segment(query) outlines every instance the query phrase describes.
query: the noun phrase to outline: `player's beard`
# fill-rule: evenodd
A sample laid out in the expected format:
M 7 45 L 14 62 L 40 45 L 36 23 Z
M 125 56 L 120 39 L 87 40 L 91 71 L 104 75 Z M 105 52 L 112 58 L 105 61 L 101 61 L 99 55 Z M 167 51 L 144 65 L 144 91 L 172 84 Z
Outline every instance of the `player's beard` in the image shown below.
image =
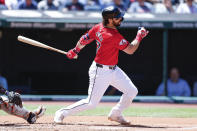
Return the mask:
M 113 25 L 116 27 L 119 27 L 121 23 L 121 21 L 116 23 L 117 22 L 113 21 Z

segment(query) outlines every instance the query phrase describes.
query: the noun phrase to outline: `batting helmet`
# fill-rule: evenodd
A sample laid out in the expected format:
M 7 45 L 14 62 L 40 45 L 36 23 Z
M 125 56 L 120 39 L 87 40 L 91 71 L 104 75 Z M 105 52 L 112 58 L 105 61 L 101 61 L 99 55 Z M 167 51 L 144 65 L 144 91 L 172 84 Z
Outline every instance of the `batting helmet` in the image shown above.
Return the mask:
M 124 14 L 119 8 L 112 6 L 110 6 L 105 8 L 102 10 L 102 15 L 103 19 L 108 20 L 106 19 L 115 18 L 120 18 L 125 19 L 123 18 Z

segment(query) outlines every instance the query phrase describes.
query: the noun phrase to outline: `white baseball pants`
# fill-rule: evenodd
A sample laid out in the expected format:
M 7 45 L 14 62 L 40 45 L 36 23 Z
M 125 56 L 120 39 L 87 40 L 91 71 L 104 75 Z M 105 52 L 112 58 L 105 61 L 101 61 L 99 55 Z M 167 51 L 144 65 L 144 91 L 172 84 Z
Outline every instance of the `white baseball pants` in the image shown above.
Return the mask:
M 91 109 L 97 106 L 108 87 L 110 85 L 111 85 L 123 93 L 121 97 L 119 102 L 113 107 L 110 113 L 110 115 L 121 115 L 122 111 L 129 106 L 132 102 L 132 101 L 137 94 L 138 92 L 137 88 L 135 86 L 129 78 L 117 65 L 115 69 L 109 69 L 109 66 L 103 65 L 102 66 L 104 67 L 98 67 L 95 62 L 93 62 L 89 70 L 89 84 L 88 97 L 77 102 L 65 108 L 59 109 L 56 113 L 63 115 L 65 117 L 69 115 L 77 113 L 84 110 Z

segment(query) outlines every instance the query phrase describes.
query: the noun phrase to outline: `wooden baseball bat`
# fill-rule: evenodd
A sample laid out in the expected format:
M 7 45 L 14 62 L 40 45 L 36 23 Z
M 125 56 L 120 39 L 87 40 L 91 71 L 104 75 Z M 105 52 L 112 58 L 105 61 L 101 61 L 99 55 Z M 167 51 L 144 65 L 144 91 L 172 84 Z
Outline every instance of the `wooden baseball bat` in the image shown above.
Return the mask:
M 42 43 L 35 40 L 33 40 L 29 38 L 22 36 L 19 35 L 18 38 L 18 40 L 24 43 L 39 47 L 50 50 L 60 53 L 65 55 L 68 53 L 66 52 L 55 48 Z M 77 57 L 78 56 L 73 57 L 76 59 Z
M 62 54 L 65 54 L 66 56 L 67 52 L 60 50 L 50 46 L 44 44 L 35 40 L 33 40 L 29 38 L 22 36 L 19 35 L 18 38 L 18 40 L 27 44 L 28 44 L 39 47 L 54 51 L 58 52 Z

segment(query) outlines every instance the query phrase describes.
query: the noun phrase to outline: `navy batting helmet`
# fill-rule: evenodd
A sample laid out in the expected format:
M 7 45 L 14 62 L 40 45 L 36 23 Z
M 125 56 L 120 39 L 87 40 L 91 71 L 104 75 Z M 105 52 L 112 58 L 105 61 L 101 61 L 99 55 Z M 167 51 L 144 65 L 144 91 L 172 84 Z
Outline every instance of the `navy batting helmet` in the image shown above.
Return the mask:
M 103 19 L 104 19 L 107 20 L 105 19 L 116 18 L 122 18 L 123 19 L 124 14 L 119 8 L 112 6 L 111 6 L 104 8 L 102 11 L 102 15 Z

